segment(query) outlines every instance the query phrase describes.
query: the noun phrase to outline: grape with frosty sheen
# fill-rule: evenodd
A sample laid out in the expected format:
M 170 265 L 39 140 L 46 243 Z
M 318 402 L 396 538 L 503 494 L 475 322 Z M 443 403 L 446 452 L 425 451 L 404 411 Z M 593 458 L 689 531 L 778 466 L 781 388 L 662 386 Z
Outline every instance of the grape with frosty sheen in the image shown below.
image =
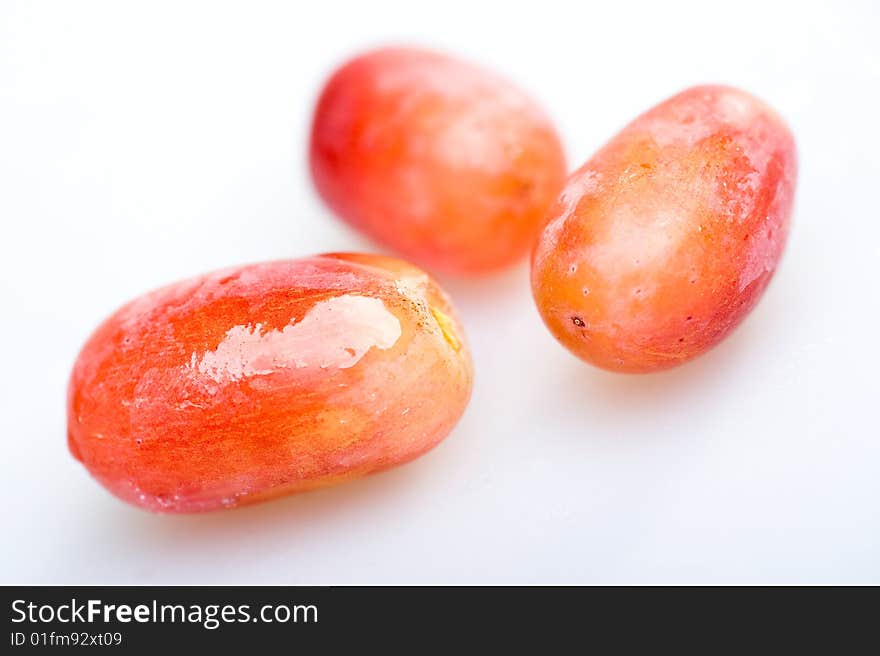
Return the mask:
M 753 309 L 777 268 L 787 236 L 797 173 L 795 142 L 787 126 L 771 108 L 747 92 L 724 86 L 699 86 L 680 93 L 635 119 L 569 178 L 546 219 L 533 251 L 531 280 L 535 301 L 547 326 L 563 345 L 586 361 L 613 371 L 646 372 L 668 368 L 692 359 L 722 340 Z
M 314 114 L 310 150 L 311 174 L 322 197 L 338 215 L 379 242 L 418 263 L 449 274 L 481 274 L 510 265 L 527 256 L 542 216 L 560 189 L 566 175 L 563 150 L 551 122 L 533 101 L 505 80 L 469 64 L 437 53 L 407 48 L 390 48 L 369 52 L 350 61 L 334 73 L 322 91 Z
M 450 432 L 467 405 L 472 383 L 472 364 L 461 328 L 446 295 L 425 272 L 395 258 L 354 254 L 332 254 L 225 269 L 165 287 L 129 302 L 100 325 L 82 349 L 73 368 L 68 395 L 68 441 L 71 452 L 106 488 L 125 501 L 158 512 L 196 512 L 232 507 L 355 478 L 409 461 L 433 447 Z

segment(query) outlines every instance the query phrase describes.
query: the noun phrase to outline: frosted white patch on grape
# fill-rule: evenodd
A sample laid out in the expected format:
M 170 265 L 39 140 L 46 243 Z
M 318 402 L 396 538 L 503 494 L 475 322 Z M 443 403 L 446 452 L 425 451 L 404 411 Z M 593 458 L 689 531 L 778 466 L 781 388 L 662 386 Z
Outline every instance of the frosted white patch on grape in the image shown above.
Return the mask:
M 265 330 L 262 324 L 235 326 L 229 330 L 216 349 L 206 352 L 199 358 L 194 355 L 189 368 L 218 382 L 269 374 L 280 368 L 351 368 L 372 348 L 387 349 L 396 343 L 401 334 L 401 325 L 396 316 L 387 309 L 381 300 L 357 295 L 344 295 L 316 303 L 298 323 L 293 320 L 281 330 Z

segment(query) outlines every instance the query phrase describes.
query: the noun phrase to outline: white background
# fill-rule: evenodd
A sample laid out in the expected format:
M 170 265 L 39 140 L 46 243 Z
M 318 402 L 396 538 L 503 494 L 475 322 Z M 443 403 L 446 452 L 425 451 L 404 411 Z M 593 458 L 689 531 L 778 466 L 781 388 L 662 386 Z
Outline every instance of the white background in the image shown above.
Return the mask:
M 485 3 L 321 2 L 294 3 L 3 2 L 0 6 L 0 344 L 0 454 L 0 582 L 165 583 L 640 582 L 880 582 L 880 430 L 877 419 L 880 322 L 880 48 L 878 3 L 656 2 Z M 336 64 L 358 49 L 392 41 L 446 49 L 504 73 L 539 99 L 557 121 L 573 166 L 578 165 L 630 118 L 686 86 L 706 81 L 735 84 L 762 96 L 788 118 L 798 140 L 801 168 L 793 228 L 783 264 L 763 301 L 740 329 L 713 352 L 678 370 L 644 377 L 601 373 L 570 356 L 545 330 L 531 301 L 525 266 L 478 283 L 443 278 L 464 319 L 478 369 L 474 394 L 465 418 L 443 444 L 413 464 L 354 483 L 245 509 L 199 516 L 154 516 L 115 501 L 68 455 L 65 438 L 65 382 L 78 349 L 96 324 L 125 300 L 162 284 L 226 265 L 334 250 L 378 250 L 329 214 L 312 191 L 305 160 L 309 117 L 320 83 Z

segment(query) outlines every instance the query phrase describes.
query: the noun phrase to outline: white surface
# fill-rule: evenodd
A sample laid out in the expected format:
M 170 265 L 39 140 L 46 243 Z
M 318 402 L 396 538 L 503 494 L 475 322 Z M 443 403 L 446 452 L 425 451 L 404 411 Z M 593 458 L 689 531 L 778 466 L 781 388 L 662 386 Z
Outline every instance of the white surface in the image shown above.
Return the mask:
M 322 2 L 311 3 L 3 3 L 0 7 L 0 190 L 3 377 L 0 582 L 175 583 L 521 582 L 880 582 L 880 431 L 877 418 L 880 317 L 880 128 L 880 6 L 875 3 L 692 3 L 505 3 Z M 167 282 L 230 264 L 347 249 L 377 250 L 326 212 L 312 191 L 305 163 L 306 132 L 313 101 L 322 78 L 350 52 L 392 40 L 440 47 L 499 70 L 533 93 L 555 117 L 575 166 L 637 113 L 688 85 L 711 81 L 735 84 L 760 95 L 788 117 L 799 143 L 801 169 L 793 228 L 785 260 L 763 301 L 741 329 L 709 355 L 670 373 L 639 377 L 606 374 L 578 362 L 551 339 L 531 302 L 525 267 L 478 283 L 444 280 L 466 323 L 477 366 L 476 390 L 464 420 L 440 447 L 411 465 L 355 483 L 233 512 L 201 516 L 154 516 L 123 505 L 104 491 L 66 451 L 64 414 L 66 377 L 79 348 L 97 322 L 129 298 Z

